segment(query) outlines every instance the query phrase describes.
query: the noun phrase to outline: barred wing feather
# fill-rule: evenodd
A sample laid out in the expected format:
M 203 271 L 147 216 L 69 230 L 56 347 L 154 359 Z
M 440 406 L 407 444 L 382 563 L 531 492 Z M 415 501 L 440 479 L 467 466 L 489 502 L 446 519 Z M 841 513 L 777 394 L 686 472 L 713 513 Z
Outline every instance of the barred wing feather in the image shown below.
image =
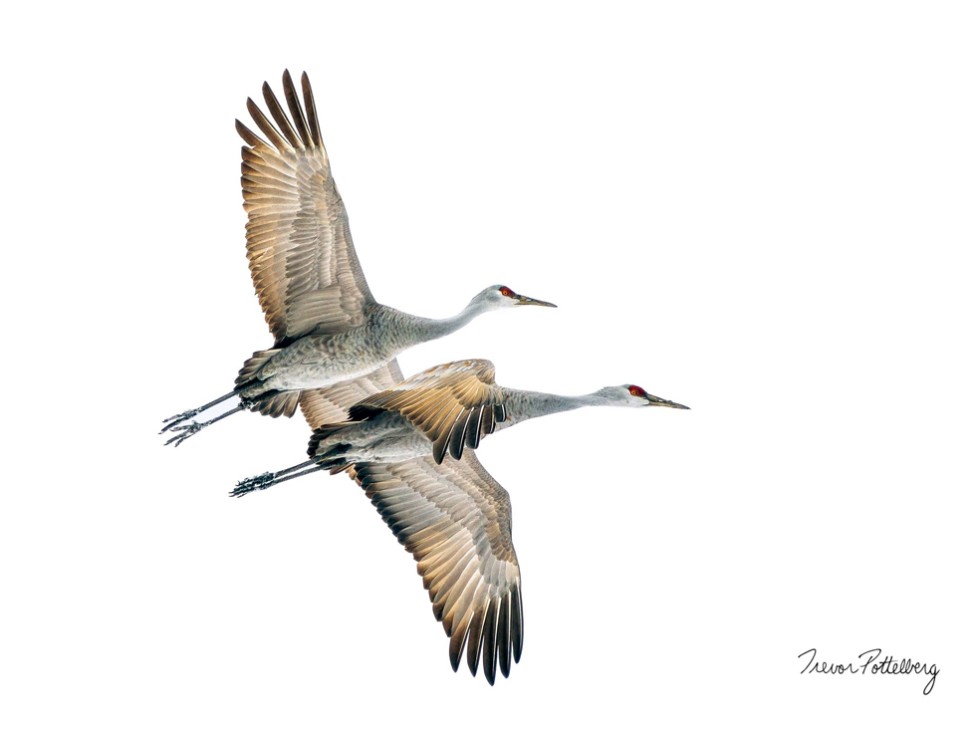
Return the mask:
M 311 87 L 306 74 L 302 75 L 303 106 L 288 71 L 284 73 L 283 82 L 290 120 L 267 83 L 263 87 L 264 98 L 273 120 L 269 119 L 250 98 L 247 105 L 250 116 L 267 141 L 237 120 L 237 131 L 248 145 L 242 148 L 242 188 L 247 215 L 247 252 L 253 283 L 268 324 L 279 347 L 309 333 L 326 334 L 340 332 L 365 322 L 365 307 L 374 302 L 353 247 L 346 210 L 333 179 L 321 135 Z
M 506 416 L 502 389 L 494 383 L 495 371 L 493 364 L 486 360 L 465 360 L 438 365 L 411 377 L 394 387 L 366 398 L 350 409 L 351 420 L 362 419 L 379 410 L 399 413 L 431 440 L 434 461 L 440 464 L 448 450 L 455 459 L 460 458 L 465 445 L 476 449 L 482 437 L 493 432 L 497 422 L 505 420 Z
M 511 538 L 511 509 L 509 495 L 483 468 L 471 450 L 460 459 L 438 464 L 429 456 L 394 464 L 357 464 L 351 472 L 404 547 L 413 554 L 433 605 L 434 613 L 450 638 L 449 657 L 455 672 L 465 652 L 469 670 L 476 675 L 480 659 L 486 679 L 493 684 L 497 667 L 506 678 L 509 674 L 512 660 L 519 662 L 523 636 L 523 617 L 519 567 Z

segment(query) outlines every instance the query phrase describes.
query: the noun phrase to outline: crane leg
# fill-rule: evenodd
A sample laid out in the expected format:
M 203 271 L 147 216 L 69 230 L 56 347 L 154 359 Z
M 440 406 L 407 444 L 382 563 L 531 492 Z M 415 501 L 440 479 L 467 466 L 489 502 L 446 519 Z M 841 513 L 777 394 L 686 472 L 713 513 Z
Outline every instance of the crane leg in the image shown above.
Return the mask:
M 202 422 L 191 421 L 188 423 L 171 424 L 162 430 L 165 431 L 171 429 L 174 434 L 164 445 L 174 444 L 174 448 L 190 437 L 206 427 L 229 416 L 248 408 L 251 404 L 247 401 L 243 401 L 234 408 L 210 420 Z
M 160 434 L 172 429 L 179 424 L 208 409 L 228 399 L 237 394 L 236 390 L 230 392 L 208 403 L 168 418 L 164 420 L 164 426 Z
M 239 497 L 256 490 L 262 490 L 279 483 L 320 470 L 324 467 L 316 460 L 310 460 L 277 472 L 268 472 L 243 480 L 230 492 L 230 496 Z

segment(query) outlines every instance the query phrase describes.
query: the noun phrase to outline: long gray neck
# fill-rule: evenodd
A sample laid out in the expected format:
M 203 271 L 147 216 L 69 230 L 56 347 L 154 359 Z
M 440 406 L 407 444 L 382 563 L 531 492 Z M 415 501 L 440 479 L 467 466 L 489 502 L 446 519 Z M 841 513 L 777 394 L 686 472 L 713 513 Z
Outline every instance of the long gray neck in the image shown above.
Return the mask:
M 490 310 L 484 301 L 473 300 L 457 315 L 444 319 L 430 319 L 409 314 L 390 308 L 384 313 L 387 318 L 386 330 L 390 335 L 391 343 L 396 353 L 418 344 L 443 337 L 456 331 L 466 325 L 478 316 Z
M 576 409 L 581 407 L 601 405 L 613 405 L 607 399 L 595 393 L 577 396 L 566 396 L 554 394 L 510 389 L 504 389 L 504 403 L 506 411 L 506 420 L 497 424 L 496 430 L 508 427 L 517 423 L 533 418 Z

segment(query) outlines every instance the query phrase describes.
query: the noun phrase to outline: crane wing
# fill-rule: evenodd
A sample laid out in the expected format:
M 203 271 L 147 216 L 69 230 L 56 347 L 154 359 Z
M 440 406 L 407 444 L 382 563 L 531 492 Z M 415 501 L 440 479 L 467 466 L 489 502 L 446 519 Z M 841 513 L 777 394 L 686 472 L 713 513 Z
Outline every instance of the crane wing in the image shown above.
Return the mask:
M 397 360 L 395 359 L 367 375 L 348 381 L 344 381 L 328 387 L 302 391 L 299 400 L 304 415 L 309 425 L 314 430 L 323 425 L 345 422 L 348 417 L 348 409 L 357 402 L 377 392 L 393 387 L 403 379 Z
M 502 398 L 502 390 L 494 383 L 495 371 L 493 364 L 486 360 L 465 360 L 438 365 L 411 377 L 391 388 L 365 398 L 349 409 L 350 420 L 365 419 L 380 410 L 399 413 L 429 438 L 433 445 L 433 460 L 440 465 L 448 450 L 455 459 L 460 459 L 465 445 L 476 449 L 482 436 L 494 432 L 497 421 L 505 421 L 506 413 Z
M 254 286 L 277 347 L 307 333 L 336 333 L 364 323 L 366 305 L 374 301 L 364 277 L 352 243 L 346 210 L 335 184 L 321 134 L 308 75 L 302 74 L 304 112 L 290 74 L 285 70 L 283 82 L 290 121 L 267 82 L 263 87 L 264 98 L 274 121 L 269 120 L 249 97 L 247 106 L 252 119 L 269 141 L 265 141 L 238 120 L 237 131 L 247 144 L 242 149 L 242 190 L 247 214 L 247 253 Z
M 450 638 L 449 657 L 456 672 L 466 647 L 468 668 L 476 675 L 480 656 L 485 676 L 493 685 L 496 667 L 507 677 L 513 660 L 520 661 L 523 636 L 523 617 L 519 568 L 511 538 L 511 507 L 508 493 L 486 472 L 471 450 L 459 460 L 437 464 L 431 456 L 393 464 L 358 463 L 349 474 L 361 485 L 401 543 L 413 554 L 433 605 L 434 613 Z

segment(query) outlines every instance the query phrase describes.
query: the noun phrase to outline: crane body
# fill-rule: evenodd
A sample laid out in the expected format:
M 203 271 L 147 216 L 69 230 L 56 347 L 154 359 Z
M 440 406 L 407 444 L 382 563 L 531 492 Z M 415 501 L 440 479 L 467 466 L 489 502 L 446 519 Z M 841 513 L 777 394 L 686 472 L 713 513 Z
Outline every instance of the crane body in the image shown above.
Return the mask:
M 530 419 L 585 407 L 638 407 L 655 406 L 686 410 L 687 406 L 652 395 L 635 385 L 608 386 L 590 394 L 571 396 L 501 387 L 494 383 L 494 366 L 487 360 L 466 360 L 435 366 L 404 381 L 392 389 L 369 396 L 350 407 L 348 420 L 342 423 L 321 425 L 314 431 L 308 446 L 309 460 L 277 472 L 267 472 L 240 482 L 231 495 L 238 496 L 323 469 L 334 473 L 348 469 L 358 463 L 396 463 L 430 455 L 440 464 L 447 454 L 458 460 L 466 447 L 476 448 L 483 436 Z
M 246 107 L 267 141 L 238 120 L 236 129 L 247 145 L 242 148 L 242 190 L 247 214 L 247 251 L 254 286 L 275 342 L 272 348 L 255 352 L 239 371 L 234 390 L 205 404 L 165 419 L 162 432 L 173 434 L 166 443 L 176 446 L 210 425 L 240 411 L 250 410 L 274 417 L 294 415 L 303 391 L 324 388 L 372 373 L 409 347 L 448 335 L 490 310 L 529 305 L 555 307 L 550 303 L 515 293 L 505 285 L 493 285 L 479 292 L 461 312 L 446 319 L 427 319 L 377 303 L 370 291 L 353 246 L 346 209 L 336 187 L 322 139 L 310 83 L 303 73 L 301 100 L 288 72 L 282 78 L 290 119 L 267 82 L 262 89 L 272 122 L 250 98 Z M 201 423 L 190 419 L 235 396 L 240 399 L 236 407 Z

